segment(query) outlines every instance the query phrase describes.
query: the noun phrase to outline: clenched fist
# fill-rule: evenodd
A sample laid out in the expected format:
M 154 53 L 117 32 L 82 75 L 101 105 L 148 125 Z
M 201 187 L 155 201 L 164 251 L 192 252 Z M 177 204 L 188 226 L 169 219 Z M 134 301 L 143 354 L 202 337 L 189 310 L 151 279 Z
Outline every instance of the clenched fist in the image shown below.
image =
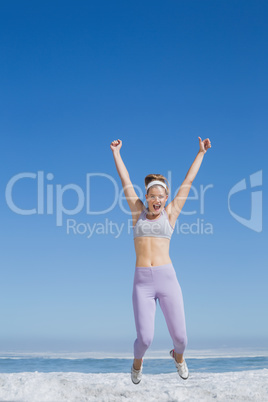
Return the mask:
M 114 140 L 110 145 L 110 147 L 113 152 L 115 151 L 119 151 L 121 149 L 122 145 L 122 141 L 118 139 L 119 140 Z

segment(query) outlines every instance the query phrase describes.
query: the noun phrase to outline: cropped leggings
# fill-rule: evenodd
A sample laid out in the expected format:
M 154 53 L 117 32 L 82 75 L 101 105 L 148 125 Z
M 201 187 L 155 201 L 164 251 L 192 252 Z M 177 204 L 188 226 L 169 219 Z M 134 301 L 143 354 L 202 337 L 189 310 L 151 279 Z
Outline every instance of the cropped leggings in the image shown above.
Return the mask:
M 181 288 L 177 278 L 175 270 L 172 263 L 151 267 L 135 267 L 133 290 L 132 297 L 137 337 L 134 343 L 134 358 L 141 359 L 152 342 L 154 334 L 154 326 L 156 306 L 156 301 L 158 300 L 166 321 L 168 329 L 172 339 L 174 347 L 176 353 L 182 354 L 187 346 L 187 338 L 183 298 Z

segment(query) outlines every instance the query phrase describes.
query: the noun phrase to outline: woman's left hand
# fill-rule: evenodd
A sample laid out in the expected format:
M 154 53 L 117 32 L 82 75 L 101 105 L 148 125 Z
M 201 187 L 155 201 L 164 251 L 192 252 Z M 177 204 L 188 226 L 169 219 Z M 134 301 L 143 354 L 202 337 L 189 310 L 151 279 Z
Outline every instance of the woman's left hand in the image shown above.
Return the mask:
M 200 152 L 203 152 L 205 154 L 208 149 L 211 148 L 211 143 L 208 137 L 207 139 L 206 139 L 202 141 L 201 137 L 197 137 L 199 138 Z

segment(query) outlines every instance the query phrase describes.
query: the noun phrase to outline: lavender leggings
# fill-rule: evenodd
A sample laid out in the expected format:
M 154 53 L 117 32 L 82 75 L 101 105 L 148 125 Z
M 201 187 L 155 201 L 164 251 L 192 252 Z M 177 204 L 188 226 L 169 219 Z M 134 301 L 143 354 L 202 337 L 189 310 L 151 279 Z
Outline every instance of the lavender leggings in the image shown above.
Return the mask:
M 135 267 L 133 290 L 132 297 L 137 337 L 134 343 L 134 358 L 141 359 L 152 342 L 154 334 L 154 323 L 156 307 L 156 300 L 158 299 L 166 321 L 168 329 L 172 339 L 174 347 L 176 353 L 182 354 L 187 346 L 187 338 L 183 299 L 181 288 L 179 283 L 172 263 L 151 267 Z

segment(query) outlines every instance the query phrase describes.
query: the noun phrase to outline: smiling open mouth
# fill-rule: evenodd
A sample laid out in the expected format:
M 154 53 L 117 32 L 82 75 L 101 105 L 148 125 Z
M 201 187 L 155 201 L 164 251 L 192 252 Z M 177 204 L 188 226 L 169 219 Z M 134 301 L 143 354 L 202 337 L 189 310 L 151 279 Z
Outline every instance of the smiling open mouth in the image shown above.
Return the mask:
M 153 206 L 156 211 L 160 209 L 161 205 L 153 205 Z

